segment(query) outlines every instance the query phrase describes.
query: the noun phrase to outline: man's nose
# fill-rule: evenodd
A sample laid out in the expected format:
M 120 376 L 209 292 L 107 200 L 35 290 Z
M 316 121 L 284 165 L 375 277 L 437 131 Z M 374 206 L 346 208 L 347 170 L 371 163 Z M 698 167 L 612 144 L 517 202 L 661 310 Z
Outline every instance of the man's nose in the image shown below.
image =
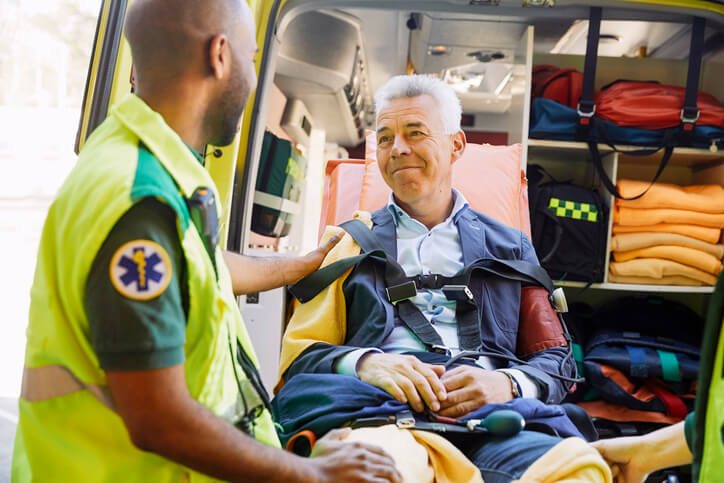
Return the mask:
M 410 153 L 410 149 L 408 144 L 404 138 L 404 136 L 396 135 L 393 144 L 391 154 L 394 157 L 398 157 L 402 155 L 406 155 Z

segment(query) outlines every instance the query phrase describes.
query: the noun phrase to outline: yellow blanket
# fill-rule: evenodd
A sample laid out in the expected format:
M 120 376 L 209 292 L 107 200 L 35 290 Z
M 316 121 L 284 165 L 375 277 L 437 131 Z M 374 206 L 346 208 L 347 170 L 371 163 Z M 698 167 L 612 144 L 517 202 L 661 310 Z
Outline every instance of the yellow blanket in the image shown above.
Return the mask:
M 698 239 L 688 236 L 671 233 L 642 232 L 644 233 L 625 233 L 612 235 L 610 246 L 611 251 L 625 251 L 664 245 L 671 245 L 687 247 L 699 250 L 713 255 L 717 260 L 721 260 L 724 255 L 724 244 L 718 244 L 708 243 Z
M 661 223 L 688 224 L 710 227 L 719 229 L 724 228 L 724 214 L 705 213 L 687 210 L 669 209 L 638 209 L 622 207 L 617 204 L 614 211 L 614 223 L 629 226 L 643 226 Z
M 516 482 L 521 483 L 612 483 L 612 474 L 610 468 L 598 452 L 582 439 L 571 437 L 563 440 L 552 448 L 532 464 L 528 469 Z
M 615 234 L 624 233 L 653 232 L 662 233 L 672 233 L 684 235 L 696 238 L 709 243 L 718 243 L 720 239 L 721 231 L 720 229 L 694 225 L 666 223 L 659 223 L 659 224 L 639 226 L 625 226 L 614 224 L 611 231 Z
M 681 286 L 701 286 L 705 285 L 703 282 L 682 276 L 665 276 L 661 278 L 657 278 L 638 276 L 626 276 L 616 275 L 610 272 L 608 273 L 608 282 L 615 283 L 645 285 L 658 285 Z
M 655 183 L 644 196 L 634 200 L 617 200 L 618 204 L 623 207 L 636 208 L 669 208 L 710 213 L 724 213 L 724 187 L 715 184 L 709 185 L 679 186 L 671 184 Z M 649 186 L 648 182 L 633 180 L 618 180 L 617 186 L 621 195 L 625 198 L 635 196 L 642 192 Z
M 692 248 L 669 245 L 664 245 L 624 251 L 614 251 L 613 256 L 616 262 L 623 262 L 635 259 L 646 258 L 657 258 L 671 260 L 705 271 L 714 275 L 718 275 L 722 269 L 722 264 L 720 260 L 708 253 Z
M 716 281 L 716 277 L 710 274 L 695 268 L 676 262 L 669 260 L 653 258 L 643 258 L 631 260 L 624 262 L 611 262 L 609 265 L 610 272 L 616 276 L 637 277 L 646 277 L 660 279 L 669 276 L 682 276 L 703 282 L 706 285 L 715 285 Z
M 296 303 L 294 311 L 283 337 L 281 350 L 279 380 L 275 388 L 275 392 L 279 391 L 283 384 L 282 377 L 284 373 L 294 360 L 306 349 L 315 343 L 324 342 L 335 345 L 343 344 L 346 334 L 346 309 L 345 300 L 342 290 L 342 286 L 351 269 L 331 284 L 313 299 L 304 304 Z M 339 243 L 328 253 L 321 266 L 326 266 L 338 260 L 359 254 L 361 250 L 359 246 L 349 234 L 345 233 Z M 343 230 L 338 227 L 327 226 L 321 241 L 322 244 Z M 369 212 L 356 212 L 354 218 L 359 219 L 371 227 L 372 223 Z
M 424 431 L 400 429 L 393 424 L 377 427 L 353 429 L 345 441 L 361 441 L 380 447 L 386 451 L 392 458 L 405 483 L 484 483 L 477 467 L 470 462 L 464 454 L 446 439 L 437 434 Z

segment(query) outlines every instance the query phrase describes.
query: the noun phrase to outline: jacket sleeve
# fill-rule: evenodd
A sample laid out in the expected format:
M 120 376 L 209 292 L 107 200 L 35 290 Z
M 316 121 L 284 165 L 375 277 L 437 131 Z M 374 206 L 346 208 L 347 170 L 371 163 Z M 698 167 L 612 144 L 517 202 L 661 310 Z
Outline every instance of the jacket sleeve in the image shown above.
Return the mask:
M 573 377 L 575 373 L 575 363 L 569 353 L 570 349 L 564 339 L 559 339 L 560 345 L 545 344 L 543 349 L 530 353 L 519 354 L 520 358 L 524 360 L 529 364 L 511 364 L 510 368 L 517 369 L 524 373 L 537 383 L 540 391 L 539 398 L 546 403 L 559 403 L 566 395 L 565 385 L 562 381 L 547 374 L 542 371 L 569 377 Z M 522 233 L 521 248 L 521 259 L 532 263 L 539 264 L 532 244 L 526 235 Z M 541 322 L 557 316 L 549 306 L 539 307 L 538 319 L 534 322 Z

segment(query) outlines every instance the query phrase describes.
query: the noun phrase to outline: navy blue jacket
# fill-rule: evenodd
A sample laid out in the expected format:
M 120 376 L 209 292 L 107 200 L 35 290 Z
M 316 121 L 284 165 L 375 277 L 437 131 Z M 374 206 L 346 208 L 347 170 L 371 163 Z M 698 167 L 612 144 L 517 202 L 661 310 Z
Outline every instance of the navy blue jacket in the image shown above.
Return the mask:
M 287 382 L 296 373 L 334 373 L 337 359 L 348 352 L 365 347 L 379 347 L 395 326 L 395 309 L 387 300 L 384 279 L 384 267 L 381 263 L 361 262 L 342 284 L 347 310 L 347 327 L 345 344 L 338 346 L 320 342 L 310 346 L 291 364 L 283 376 Z M 505 279 L 474 276 L 469 286 L 479 307 L 479 323 L 472 327 L 462 327 L 458 324 L 461 347 L 472 350 L 482 344 L 482 350 L 515 357 L 518 329 L 521 283 Z M 533 246 L 525 234 L 466 207 L 457 220 L 465 266 L 480 258 L 512 259 L 538 263 Z M 497 368 L 508 367 L 520 370 L 537 382 L 540 390 L 540 399 L 547 403 L 559 403 L 566 394 L 561 381 L 543 373 L 540 369 L 571 377 L 573 373 L 573 362 L 562 367 L 562 362 L 567 351 L 567 347 L 555 347 L 532 354 L 524 365 L 509 363 L 503 359 L 493 360 Z M 391 213 L 385 208 L 372 213 L 373 231 L 389 255 L 397 259 L 396 229 Z

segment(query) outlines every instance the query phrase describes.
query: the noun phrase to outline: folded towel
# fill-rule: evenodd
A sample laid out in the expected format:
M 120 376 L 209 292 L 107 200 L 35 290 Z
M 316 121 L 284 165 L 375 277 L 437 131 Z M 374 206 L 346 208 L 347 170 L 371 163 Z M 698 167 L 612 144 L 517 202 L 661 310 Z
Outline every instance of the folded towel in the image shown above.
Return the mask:
M 626 276 L 616 275 L 610 272 L 608 273 L 608 282 L 613 283 L 645 285 L 659 285 L 682 286 L 704 286 L 703 282 L 682 276 L 665 276 L 661 278 L 655 278 L 639 276 Z
M 614 210 L 614 223 L 630 226 L 643 226 L 661 223 L 687 224 L 718 228 L 724 228 L 724 214 L 719 214 L 705 213 L 688 210 L 666 209 L 638 209 L 622 207 L 617 204 Z
M 612 236 L 610 246 L 612 251 L 626 251 L 655 246 L 668 245 L 673 245 L 687 247 L 703 251 L 712 255 L 720 261 L 724 255 L 724 244 L 713 244 L 688 236 L 671 233 L 644 232 L 642 233 L 631 233 L 617 234 Z
M 669 260 L 653 258 L 644 258 L 631 260 L 624 262 L 611 262 L 609 265 L 610 272 L 616 276 L 639 277 L 647 277 L 659 279 L 668 276 L 682 276 L 703 282 L 706 285 L 715 285 L 716 281 L 716 277 L 703 271 L 680 263 Z
M 582 439 L 573 437 L 564 439 L 545 453 L 532 464 L 515 483 L 546 483 L 563 482 L 572 483 L 576 482 L 585 483 L 609 483 L 613 482 L 611 470 L 601 455 L 591 446 Z
M 720 241 L 721 230 L 716 228 L 711 228 L 695 225 L 664 223 L 641 226 L 625 226 L 614 224 L 612 230 L 614 234 L 625 233 L 653 232 L 658 233 L 671 233 L 689 236 L 710 243 L 716 243 Z
M 671 184 L 655 183 L 644 196 L 634 200 L 619 200 L 619 206 L 633 208 L 668 208 L 710 213 L 724 213 L 724 188 L 720 185 L 709 185 L 679 186 Z M 635 196 L 643 191 L 649 186 L 649 182 L 633 180 L 617 180 L 617 186 L 623 198 Z
M 692 248 L 668 245 L 663 245 L 659 246 L 651 247 L 625 251 L 614 251 L 613 256 L 616 262 L 624 262 L 635 259 L 646 258 L 655 258 L 671 260 L 705 271 L 714 275 L 718 275 L 722 269 L 722 264 L 720 260 L 708 253 Z

